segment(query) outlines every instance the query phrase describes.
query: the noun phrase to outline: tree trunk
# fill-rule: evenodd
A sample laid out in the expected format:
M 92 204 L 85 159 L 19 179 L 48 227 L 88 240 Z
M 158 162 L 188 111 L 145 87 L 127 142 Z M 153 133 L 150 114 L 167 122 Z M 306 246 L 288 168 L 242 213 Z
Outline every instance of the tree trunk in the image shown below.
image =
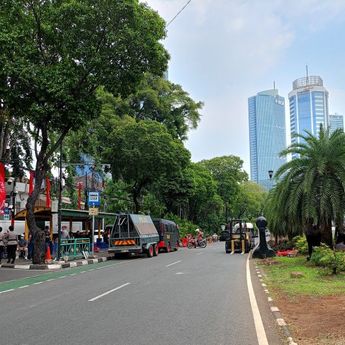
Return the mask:
M 321 242 L 325 243 L 326 244 L 331 248 L 333 248 L 332 229 L 331 223 L 326 223 L 326 222 L 320 226 L 321 236 Z
M 45 172 L 43 169 L 39 169 L 39 163 L 37 160 L 35 175 L 35 184 L 33 192 L 29 197 L 26 204 L 27 214 L 26 219 L 28 224 L 29 230 L 33 240 L 34 248 L 32 260 L 33 264 L 43 264 L 45 261 L 45 236 L 44 229 L 40 229 L 36 224 L 34 210 L 36 201 L 38 199 L 42 183 Z

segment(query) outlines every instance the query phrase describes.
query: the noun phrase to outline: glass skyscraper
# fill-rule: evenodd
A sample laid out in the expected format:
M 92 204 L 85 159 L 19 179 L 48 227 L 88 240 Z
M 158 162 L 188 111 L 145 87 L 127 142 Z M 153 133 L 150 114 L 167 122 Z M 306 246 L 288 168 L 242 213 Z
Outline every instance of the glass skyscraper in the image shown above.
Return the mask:
M 294 135 L 299 134 L 305 135 L 306 130 L 314 135 L 318 135 L 321 125 L 325 128 L 329 125 L 328 100 L 328 91 L 324 88 L 322 79 L 318 76 L 308 76 L 295 80 L 293 83 L 293 90 L 289 93 L 290 119 L 291 143 L 301 142 L 301 138 L 295 138 Z
M 341 129 L 343 132 L 344 130 L 344 122 L 343 115 L 336 114 L 332 115 L 330 113 L 329 118 L 329 127 L 331 132 L 335 131 L 337 129 Z
M 286 162 L 286 159 L 279 157 L 280 152 L 286 148 L 285 106 L 284 98 L 278 95 L 278 90 L 274 89 L 260 92 L 255 96 L 248 98 L 249 133 L 250 145 L 250 158 L 251 180 L 259 184 L 268 189 L 272 187 L 272 182 L 269 177 L 269 171 L 272 170 L 274 174 L 282 164 Z

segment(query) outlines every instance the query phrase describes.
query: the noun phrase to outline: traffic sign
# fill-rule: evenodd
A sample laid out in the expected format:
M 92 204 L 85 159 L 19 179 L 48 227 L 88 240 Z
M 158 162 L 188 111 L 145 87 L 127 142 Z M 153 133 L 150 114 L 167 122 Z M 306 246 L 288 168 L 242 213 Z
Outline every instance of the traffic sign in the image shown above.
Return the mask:
M 100 192 L 98 191 L 94 191 L 96 192 L 88 192 L 88 205 L 93 207 L 98 206 L 96 207 L 100 206 Z
M 99 209 L 97 208 L 96 208 L 93 207 L 89 208 L 89 215 L 94 216 L 98 216 L 99 213 Z

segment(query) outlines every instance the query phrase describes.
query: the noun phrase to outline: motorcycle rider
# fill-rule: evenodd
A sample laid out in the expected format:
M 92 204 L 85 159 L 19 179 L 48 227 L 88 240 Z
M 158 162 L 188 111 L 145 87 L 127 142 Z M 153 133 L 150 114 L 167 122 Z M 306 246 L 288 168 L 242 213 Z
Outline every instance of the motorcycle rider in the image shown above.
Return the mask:
M 195 245 L 196 247 L 200 242 L 201 241 L 203 240 L 203 232 L 202 230 L 198 228 L 197 230 L 196 228 L 197 235 L 197 237 Z

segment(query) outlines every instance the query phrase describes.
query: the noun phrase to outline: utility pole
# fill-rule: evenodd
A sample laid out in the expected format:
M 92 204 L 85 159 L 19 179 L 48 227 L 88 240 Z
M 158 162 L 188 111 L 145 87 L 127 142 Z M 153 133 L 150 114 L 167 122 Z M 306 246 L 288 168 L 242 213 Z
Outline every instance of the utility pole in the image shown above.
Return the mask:
M 61 212 L 62 196 L 62 142 L 60 145 L 60 149 L 59 168 L 59 185 L 58 204 L 58 250 L 57 257 L 59 261 L 61 257 L 61 236 L 62 216 Z

